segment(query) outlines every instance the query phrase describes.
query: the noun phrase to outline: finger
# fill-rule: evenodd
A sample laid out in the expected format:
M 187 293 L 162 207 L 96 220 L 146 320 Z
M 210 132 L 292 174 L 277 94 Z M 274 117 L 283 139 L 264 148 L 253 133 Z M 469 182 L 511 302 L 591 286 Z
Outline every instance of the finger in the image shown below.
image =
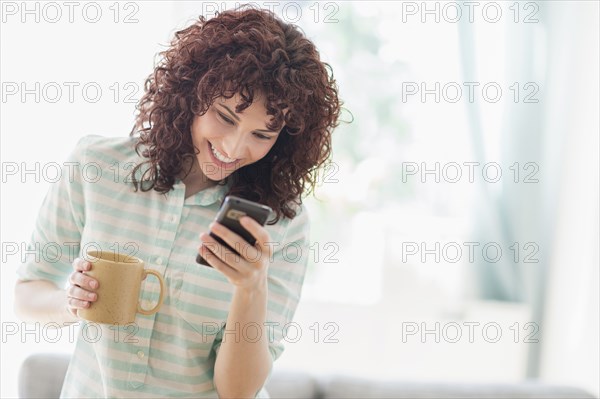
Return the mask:
M 91 263 L 81 258 L 76 258 L 73 263 L 73 268 L 77 271 L 87 271 L 91 270 Z
M 99 284 L 97 280 L 89 276 L 88 276 L 81 272 L 75 272 L 70 275 L 69 281 L 71 284 L 79 286 L 88 289 L 94 290 L 98 288 Z
M 240 255 L 232 251 L 209 234 L 203 233 L 200 237 L 202 244 L 210 250 L 217 258 L 230 267 L 236 269 L 243 260 Z
M 247 260 L 256 259 L 258 254 L 255 246 L 251 246 L 244 238 L 239 235 L 218 222 L 212 222 L 209 226 L 212 232 L 218 236 L 231 247 L 235 249 L 239 253 Z
M 224 247 L 215 241 L 213 242 L 204 243 L 199 247 L 199 252 L 202 256 L 212 267 L 221 272 L 225 275 L 230 278 L 237 278 L 240 273 L 233 267 L 223 261 L 219 254 L 220 251 L 217 246 L 222 248 Z M 238 255 L 238 259 L 240 258 Z
M 73 298 L 69 298 L 68 303 L 71 308 L 81 309 L 83 308 L 87 308 L 90 306 L 90 302 L 77 299 Z
M 83 301 L 88 301 L 93 302 L 97 300 L 97 295 L 96 293 L 85 290 L 80 287 L 71 285 L 68 290 L 66 294 L 70 297 L 69 298 L 82 300 Z
M 78 311 L 76 308 L 71 307 L 69 303 L 67 301 L 67 309 L 69 313 L 78 318 L 79 318 Z
M 216 235 L 233 248 L 241 247 L 241 244 L 246 243 L 246 240 L 225 226 L 217 222 L 211 222 L 209 226 L 210 230 Z
M 239 219 L 241 225 L 256 238 L 257 244 L 262 248 L 268 248 L 268 245 L 264 244 L 270 241 L 270 237 L 266 229 L 252 218 L 247 216 L 244 216 Z

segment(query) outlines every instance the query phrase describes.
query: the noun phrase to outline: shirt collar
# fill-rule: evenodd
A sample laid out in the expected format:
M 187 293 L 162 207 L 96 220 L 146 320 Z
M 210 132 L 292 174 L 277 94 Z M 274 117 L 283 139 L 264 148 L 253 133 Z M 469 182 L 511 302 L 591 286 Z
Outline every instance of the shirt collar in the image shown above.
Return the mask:
M 195 194 L 184 200 L 185 205 L 193 205 L 208 206 L 213 204 L 216 202 L 222 202 L 231 185 L 231 179 L 227 184 L 223 185 L 216 185 L 205 189 Z M 185 185 L 181 180 L 177 178 L 175 184 L 180 185 L 181 189 L 185 191 Z
M 203 190 L 195 194 L 184 200 L 184 203 L 188 205 L 195 205 L 208 206 L 213 204 L 218 201 L 221 203 L 232 184 L 232 182 L 230 178 L 226 185 L 216 185 Z M 143 175 L 150 167 L 150 163 L 146 163 L 136 171 L 135 177 L 143 184 L 151 182 L 148 175 L 146 175 L 146 179 L 142 180 Z M 176 177 L 175 180 L 175 188 L 181 189 L 185 194 L 185 185 L 180 178 Z M 138 157 L 140 161 L 147 161 L 147 159 L 142 157 Z M 160 170 L 160 165 L 158 165 L 156 169 Z

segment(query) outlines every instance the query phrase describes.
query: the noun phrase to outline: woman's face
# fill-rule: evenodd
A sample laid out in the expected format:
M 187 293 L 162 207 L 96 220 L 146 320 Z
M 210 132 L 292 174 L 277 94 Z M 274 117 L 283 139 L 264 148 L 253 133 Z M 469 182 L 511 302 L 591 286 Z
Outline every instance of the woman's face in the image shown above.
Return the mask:
M 197 158 L 200 168 L 205 176 L 214 181 L 222 180 L 241 167 L 257 162 L 265 156 L 275 143 L 281 130 L 277 131 L 268 130 L 267 125 L 272 119 L 272 115 L 267 115 L 267 111 L 262 101 L 262 97 L 256 97 L 253 103 L 240 113 L 235 113 L 235 108 L 241 101 L 239 94 L 229 99 L 217 98 L 204 115 L 195 117 L 191 127 L 192 140 L 194 145 L 199 151 Z

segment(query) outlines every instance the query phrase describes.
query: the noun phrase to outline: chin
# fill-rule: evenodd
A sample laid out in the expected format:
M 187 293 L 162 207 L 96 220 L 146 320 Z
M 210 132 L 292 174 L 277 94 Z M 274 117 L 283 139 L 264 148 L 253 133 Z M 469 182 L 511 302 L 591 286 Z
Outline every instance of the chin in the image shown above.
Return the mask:
M 221 172 L 214 164 L 210 163 L 203 164 L 208 166 L 202 169 L 202 172 L 207 179 L 214 182 L 218 182 L 232 175 L 237 169 L 225 172 Z

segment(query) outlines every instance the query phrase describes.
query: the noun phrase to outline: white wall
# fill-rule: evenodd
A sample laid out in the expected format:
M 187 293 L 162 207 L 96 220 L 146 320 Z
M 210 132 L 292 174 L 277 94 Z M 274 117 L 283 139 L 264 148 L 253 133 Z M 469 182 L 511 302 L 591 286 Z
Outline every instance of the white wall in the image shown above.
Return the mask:
M 2 2 L 2 20 L 0 36 L 0 70 L 2 85 L 0 118 L 2 169 L 1 231 L 2 249 L 2 263 L 0 274 L 2 333 L 0 365 L 0 397 L 15 397 L 18 366 L 27 355 L 36 352 L 70 352 L 74 340 L 67 329 L 54 331 L 42 325 L 25 325 L 14 317 L 12 296 L 17 263 L 24 254 L 21 249 L 28 241 L 41 203 L 55 171 L 51 163 L 62 164 L 80 137 L 89 134 L 112 136 L 127 136 L 133 123 L 134 103 L 127 102 L 126 95 L 132 93 L 135 101 L 141 95 L 144 78 L 152 71 L 154 56 L 169 41 L 175 25 L 171 4 L 164 2 L 123 2 L 114 7 L 114 2 L 76 2 L 70 23 L 69 8 L 62 2 L 37 2 Z M 30 91 L 22 98 L 23 88 Z M 70 99 L 69 85 L 74 88 Z M 100 10 L 98 21 L 96 15 L 96 10 Z

